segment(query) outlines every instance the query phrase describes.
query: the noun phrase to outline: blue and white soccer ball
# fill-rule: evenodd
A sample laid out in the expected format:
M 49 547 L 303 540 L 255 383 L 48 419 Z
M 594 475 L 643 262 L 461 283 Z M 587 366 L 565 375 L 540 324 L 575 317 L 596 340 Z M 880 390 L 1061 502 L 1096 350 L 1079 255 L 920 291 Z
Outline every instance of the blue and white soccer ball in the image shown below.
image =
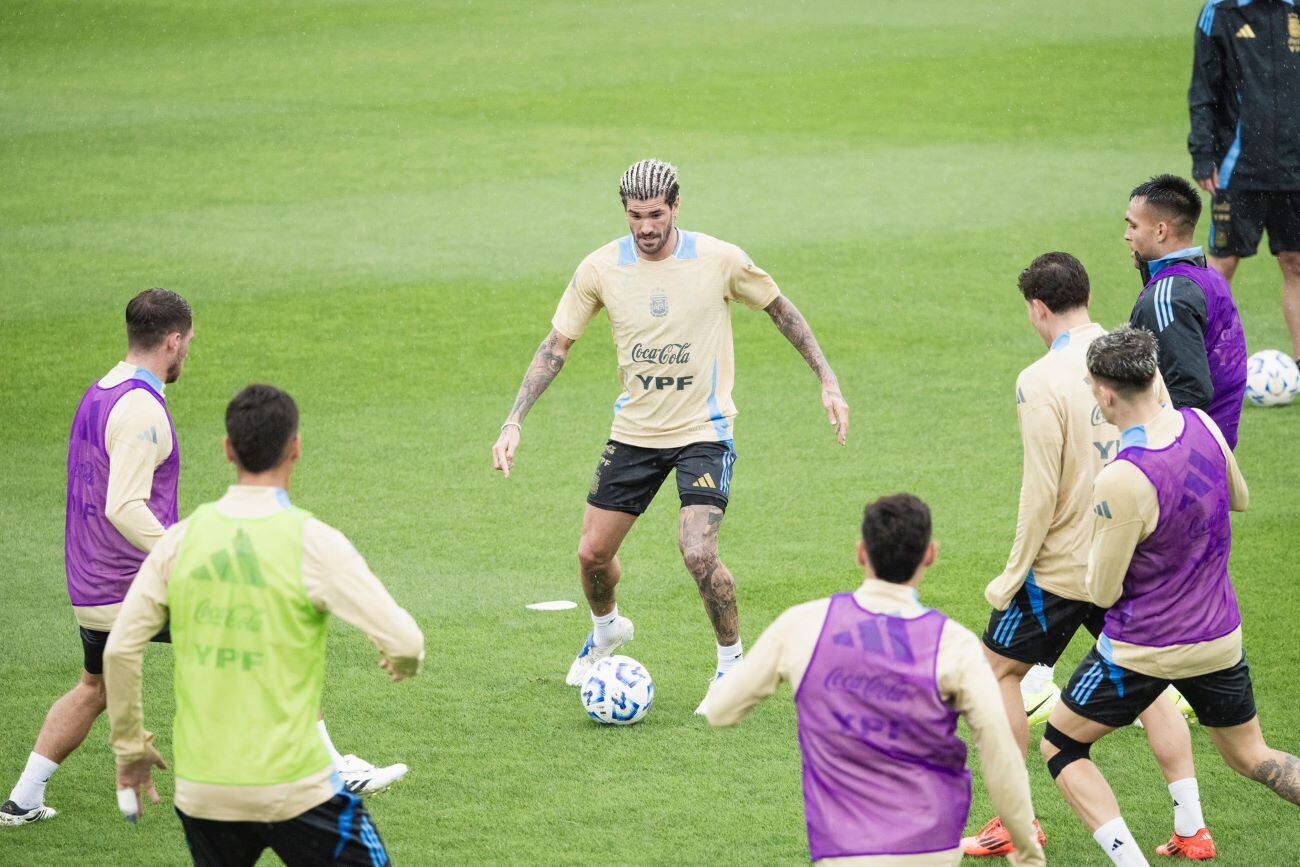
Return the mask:
M 1281 406 L 1291 403 L 1300 389 L 1300 370 L 1290 356 L 1278 350 L 1263 350 L 1251 355 L 1247 362 L 1246 398 L 1255 406 Z
M 640 721 L 648 712 L 653 704 L 654 686 L 649 673 L 639 662 L 627 656 L 613 655 L 597 662 L 579 690 L 584 709 L 592 719 L 603 724 L 630 725 Z

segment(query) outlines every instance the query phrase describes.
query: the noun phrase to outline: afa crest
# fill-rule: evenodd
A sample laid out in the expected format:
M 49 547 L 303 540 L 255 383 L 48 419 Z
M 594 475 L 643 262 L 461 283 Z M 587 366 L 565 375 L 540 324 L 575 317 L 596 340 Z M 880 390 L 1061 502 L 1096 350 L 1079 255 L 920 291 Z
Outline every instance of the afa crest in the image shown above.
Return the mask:
M 663 318 L 667 316 L 668 312 L 668 296 L 661 291 L 657 291 L 651 295 L 651 302 L 650 311 L 652 316 L 656 318 Z

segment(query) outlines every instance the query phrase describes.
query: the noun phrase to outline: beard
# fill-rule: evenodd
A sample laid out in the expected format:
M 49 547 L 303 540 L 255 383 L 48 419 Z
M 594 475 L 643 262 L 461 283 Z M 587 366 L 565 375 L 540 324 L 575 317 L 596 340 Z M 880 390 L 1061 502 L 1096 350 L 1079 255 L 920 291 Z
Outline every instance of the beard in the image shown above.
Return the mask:
M 172 384 L 178 380 L 184 365 L 185 360 L 184 357 L 179 357 L 168 366 L 164 380 L 165 384 Z

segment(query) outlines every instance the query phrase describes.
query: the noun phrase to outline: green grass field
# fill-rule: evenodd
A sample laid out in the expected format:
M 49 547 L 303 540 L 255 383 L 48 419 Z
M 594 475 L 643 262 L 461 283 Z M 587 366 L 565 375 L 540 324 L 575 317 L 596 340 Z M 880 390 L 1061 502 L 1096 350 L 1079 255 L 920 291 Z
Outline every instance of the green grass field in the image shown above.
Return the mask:
M 616 395 L 613 347 L 597 322 L 529 419 L 514 476 L 506 483 L 490 469 L 489 448 L 565 283 L 584 254 L 626 231 L 615 192 L 620 173 L 648 154 L 677 162 L 683 183 L 682 225 L 740 243 L 807 313 L 854 409 L 849 447 L 836 448 L 809 371 L 763 315 L 736 309 L 740 459 L 721 544 L 739 584 L 742 634 L 749 643 L 785 606 L 857 585 L 852 546 L 865 500 L 905 489 L 931 502 L 943 552 L 921 595 L 977 632 L 988 617 L 981 588 L 1001 568 L 1013 535 L 1020 463 L 1012 381 L 1044 348 L 1027 325 L 1014 278 L 1037 253 L 1072 250 L 1091 271 L 1097 320 L 1123 322 L 1140 286 L 1121 236 L 1128 189 L 1154 172 L 1187 172 L 1185 93 L 1198 0 L 1161 3 L 671 2 L 643 9 L 615 3 L 489 2 L 144 3 L 7 0 L 0 10 L 0 341 L 4 626 L 0 639 L 0 793 L 7 798 L 50 703 L 76 680 L 82 658 L 64 588 L 62 541 L 66 432 L 80 393 L 123 355 L 122 307 L 137 290 L 162 284 L 189 297 L 198 332 L 184 378 L 168 391 L 183 450 L 182 512 L 220 495 L 232 477 L 220 450 L 224 403 L 248 381 L 273 381 L 299 400 L 305 444 L 294 500 L 345 531 L 426 632 L 427 668 L 417 681 L 390 686 L 361 635 L 339 625 L 331 641 L 325 709 L 337 745 L 377 762 L 409 762 L 409 779 L 370 805 L 396 862 L 796 864 L 806 859 L 793 709 L 786 689 L 736 731 L 713 732 L 691 713 L 713 668 L 713 637 L 676 549 L 676 500 L 666 490 L 626 542 L 621 607 L 639 626 L 630 651 L 656 676 L 657 707 L 641 726 L 615 731 L 591 724 L 562 678 L 589 625 L 584 612 L 526 612 L 525 602 L 579 596 L 575 553 L 584 497 Z M 1295 544 L 1298 410 L 1246 410 L 1238 458 L 1252 489 L 1251 511 L 1235 519 L 1234 569 L 1264 729 L 1276 747 L 1300 752 Z M 56 821 L 0 833 L 0 865 L 186 863 L 179 823 L 167 803 L 132 830 L 117 815 L 104 721 L 49 785 Z M 1203 731 L 1193 731 L 1203 802 L 1225 866 L 1293 863 L 1300 836 L 1295 809 L 1223 768 Z M 1135 728 L 1112 736 L 1095 750 L 1144 849 L 1168 839 L 1173 810 L 1144 738 Z M 1286 346 L 1275 265 L 1267 255 L 1243 264 L 1236 289 L 1251 350 Z M 1033 754 L 1030 780 L 1055 864 L 1105 862 Z M 146 715 L 170 754 L 170 650 L 147 654 Z M 971 827 L 990 814 L 978 773 Z M 1087 648 L 1080 639 L 1062 660 L 1061 679 Z

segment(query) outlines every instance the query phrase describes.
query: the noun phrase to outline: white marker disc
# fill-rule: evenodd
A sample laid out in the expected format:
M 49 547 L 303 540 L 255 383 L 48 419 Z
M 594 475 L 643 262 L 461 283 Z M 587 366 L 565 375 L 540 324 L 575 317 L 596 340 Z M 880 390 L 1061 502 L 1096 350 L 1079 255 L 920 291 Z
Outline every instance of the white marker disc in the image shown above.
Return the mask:
M 534 603 L 526 605 L 527 609 L 539 611 L 556 611 L 569 610 L 577 607 L 576 602 L 565 600 L 550 601 Z

